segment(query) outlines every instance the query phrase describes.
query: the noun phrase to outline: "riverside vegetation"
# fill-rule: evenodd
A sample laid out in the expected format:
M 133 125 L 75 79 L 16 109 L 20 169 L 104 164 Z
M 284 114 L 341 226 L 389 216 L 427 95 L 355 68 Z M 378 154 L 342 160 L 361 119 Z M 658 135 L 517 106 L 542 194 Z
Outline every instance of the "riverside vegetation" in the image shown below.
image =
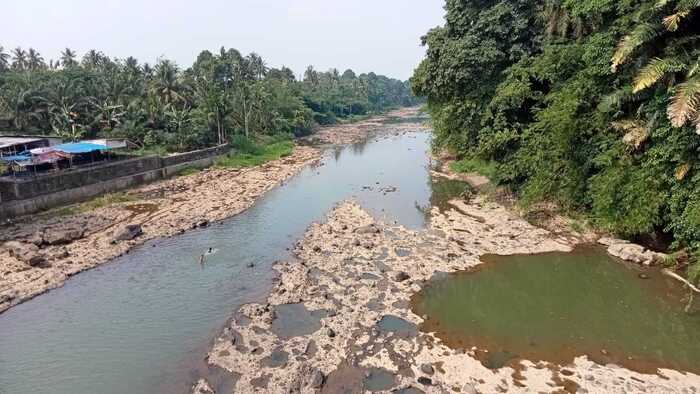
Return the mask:
M 417 69 L 411 81 L 415 93 L 428 97 L 428 106 L 433 119 L 437 146 L 449 150 L 463 161 L 456 167 L 487 170 L 494 181 L 515 191 L 526 207 L 542 201 L 553 202 L 567 212 L 586 216 L 596 227 L 627 237 L 664 239 L 671 249 L 689 251 L 690 259 L 680 259 L 677 268 L 685 271 L 695 284 L 700 277 L 699 253 L 700 245 L 700 78 L 700 2 L 693 0 L 492 0 L 488 1 L 446 0 L 446 25 L 431 30 L 422 40 L 427 47 L 427 57 Z
M 60 60 L 47 62 L 36 50 L 17 48 L 9 53 L 0 46 L 0 122 L 17 132 L 36 134 L 54 133 L 71 140 L 99 137 L 124 137 L 142 146 L 144 152 L 184 151 L 235 140 L 248 147 L 241 137 L 258 143 L 269 140 L 271 135 L 278 143 L 282 136 L 300 136 L 310 134 L 316 124 L 326 125 L 417 103 L 406 82 L 371 73 L 358 75 L 353 70 L 320 72 L 310 66 L 305 72 L 302 80 L 298 80 L 289 68 L 269 68 L 261 57 L 254 53 L 244 56 L 238 50 L 222 48 L 218 53 L 202 51 L 192 66 L 183 70 L 170 60 L 160 58 L 154 66 L 138 62 L 136 58 L 112 59 L 97 50 L 88 51 L 81 60 L 71 48 L 63 51 Z

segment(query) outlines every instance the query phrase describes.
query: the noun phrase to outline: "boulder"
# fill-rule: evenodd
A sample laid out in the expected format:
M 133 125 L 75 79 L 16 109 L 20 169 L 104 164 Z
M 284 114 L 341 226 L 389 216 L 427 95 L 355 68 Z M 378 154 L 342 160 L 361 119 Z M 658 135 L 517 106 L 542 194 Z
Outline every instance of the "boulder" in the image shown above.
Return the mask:
M 317 369 L 315 369 L 311 372 L 309 382 L 309 386 L 314 389 L 320 389 L 323 385 L 325 381 L 325 377 L 321 371 Z
M 614 238 L 610 237 L 601 237 L 597 242 L 602 245 L 606 246 L 610 246 L 614 244 L 627 244 L 630 242 L 628 241 Z
M 46 267 L 47 265 L 46 257 L 39 252 L 39 248 L 35 244 L 24 243 L 16 241 L 5 242 L 4 247 L 8 250 L 10 255 L 27 264 L 32 267 Z
M 117 233 L 115 237 L 115 241 L 125 241 L 132 240 L 143 234 L 143 230 L 140 224 L 132 224 L 125 226 L 122 230 Z
M 67 244 L 79 239 L 83 238 L 84 234 L 84 230 L 80 229 L 58 229 L 48 231 L 44 234 L 43 241 L 50 245 L 58 245 Z
M 648 250 L 640 245 L 624 242 L 626 243 L 615 243 L 610 245 L 607 249 L 608 253 L 623 260 L 646 265 L 652 265 L 659 261 L 663 260 L 663 254 Z
M 35 245 L 35 246 L 40 247 L 45 244 L 45 241 L 41 233 L 35 233 L 31 235 L 31 236 L 27 238 L 27 242 L 28 242 Z
M 322 333 L 330 338 L 334 338 L 336 335 L 335 331 L 330 327 L 326 327 Z
M 381 232 L 381 230 L 374 224 L 370 224 L 370 225 L 359 227 L 355 229 L 355 233 L 360 234 L 377 234 Z
M 397 282 L 402 282 L 407 280 L 410 279 L 410 275 L 407 273 L 403 271 L 398 271 L 400 272 L 395 272 L 392 276 L 393 280 Z
M 427 375 L 433 375 L 434 373 L 434 368 L 429 364 L 422 364 L 420 368 L 422 372 L 426 374 Z

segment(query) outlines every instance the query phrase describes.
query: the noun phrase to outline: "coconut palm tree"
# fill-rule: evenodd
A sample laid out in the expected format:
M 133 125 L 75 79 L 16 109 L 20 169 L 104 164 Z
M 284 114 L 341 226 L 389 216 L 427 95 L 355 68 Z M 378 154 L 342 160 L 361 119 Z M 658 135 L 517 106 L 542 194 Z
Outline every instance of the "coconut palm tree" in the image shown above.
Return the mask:
M 27 53 L 22 48 L 18 47 L 12 51 L 13 60 L 12 64 L 12 68 L 17 71 L 24 71 L 27 67 Z
M 75 66 L 78 64 L 76 60 L 77 56 L 76 52 L 71 50 L 70 48 L 65 48 L 65 50 L 61 52 L 61 56 L 60 61 L 64 68 L 67 68 Z
M 32 48 L 29 48 L 27 55 L 27 65 L 28 69 L 34 71 L 46 68 L 46 64 L 43 57 L 41 56 L 39 52 Z
M 0 72 L 8 70 L 10 66 L 10 58 L 11 58 L 9 54 L 5 52 L 4 47 L 0 46 Z
M 179 73 L 177 65 L 168 60 L 161 60 L 155 67 L 151 90 L 154 95 L 159 98 L 166 104 L 171 104 L 185 101 L 183 94 L 184 87 L 180 80 L 178 73 Z

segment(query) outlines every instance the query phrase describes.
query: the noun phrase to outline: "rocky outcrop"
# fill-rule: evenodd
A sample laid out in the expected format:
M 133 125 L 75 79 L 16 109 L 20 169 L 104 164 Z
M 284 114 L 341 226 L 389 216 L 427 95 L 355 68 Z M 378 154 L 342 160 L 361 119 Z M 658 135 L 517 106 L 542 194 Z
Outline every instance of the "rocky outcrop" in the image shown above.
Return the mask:
M 36 245 L 29 243 L 24 243 L 16 241 L 5 242 L 4 246 L 9 252 L 10 256 L 14 257 L 19 260 L 24 262 L 31 267 L 43 267 L 47 265 L 47 263 L 45 255 L 41 253 L 39 249 Z
M 123 229 L 116 233 L 115 237 L 115 241 L 119 242 L 120 241 L 129 241 L 134 239 L 143 234 L 143 230 L 141 224 L 131 224 L 124 227 Z
M 667 256 L 665 254 L 652 251 L 640 245 L 635 244 L 625 240 L 606 237 L 598 239 L 598 243 L 607 247 L 607 252 L 611 255 L 627 261 L 650 266 L 664 261 Z
M 46 232 L 43 237 L 43 242 L 49 245 L 63 245 L 68 244 L 76 240 L 83 238 L 84 234 L 84 229 L 54 229 Z

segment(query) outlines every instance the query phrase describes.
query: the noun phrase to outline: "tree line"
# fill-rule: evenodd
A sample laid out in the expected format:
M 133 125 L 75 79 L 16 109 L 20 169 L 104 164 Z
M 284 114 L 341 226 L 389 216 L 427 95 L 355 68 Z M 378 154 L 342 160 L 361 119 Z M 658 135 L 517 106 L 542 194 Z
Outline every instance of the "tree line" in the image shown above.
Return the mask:
M 253 138 L 269 135 L 287 134 L 299 136 L 309 134 L 316 124 L 332 124 L 339 119 L 381 112 L 394 107 L 416 104 L 408 83 L 372 73 L 357 75 L 350 69 L 340 74 L 336 69 L 321 73 L 310 66 L 300 81 L 289 68 L 269 68 L 261 57 L 254 53 L 244 56 L 238 50 L 221 48 L 218 53 L 202 51 L 190 68 L 183 69 L 170 60 L 160 59 L 152 66 L 133 58 L 113 59 L 96 50 L 90 50 L 80 58 L 76 52 L 67 48 L 62 52 L 59 60 L 47 62 L 37 50 L 17 48 L 9 52 L 0 46 L 0 117 L 16 132 L 36 134 L 56 134 L 72 140 L 96 137 L 125 137 L 147 148 L 162 148 L 172 151 L 181 151 L 230 141 L 232 137 Z
M 423 39 L 428 54 L 411 79 L 416 94 L 427 97 L 436 132 L 436 145 L 445 147 L 473 166 L 495 166 L 495 181 L 516 191 L 525 205 L 541 201 L 555 202 L 563 209 L 586 215 L 596 226 L 627 237 L 671 238 L 673 249 L 686 249 L 700 256 L 700 40 L 700 0 L 446 0 L 446 25 L 431 30 Z M 700 263 L 688 272 L 695 282 L 700 278 Z

